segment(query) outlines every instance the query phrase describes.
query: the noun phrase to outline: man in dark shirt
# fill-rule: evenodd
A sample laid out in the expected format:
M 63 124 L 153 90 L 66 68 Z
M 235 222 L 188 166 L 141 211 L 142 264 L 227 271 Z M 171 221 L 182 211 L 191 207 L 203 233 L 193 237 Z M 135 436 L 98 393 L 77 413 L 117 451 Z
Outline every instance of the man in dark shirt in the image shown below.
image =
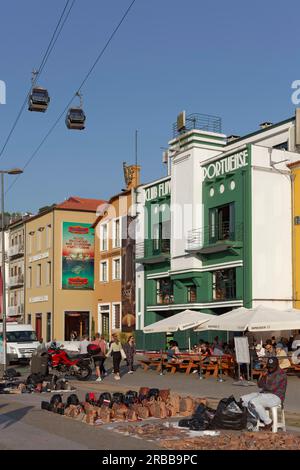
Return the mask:
M 267 413 L 266 409 L 275 406 L 282 405 L 284 402 L 287 384 L 287 376 L 283 369 L 280 369 L 278 359 L 275 357 L 269 357 L 267 364 L 267 370 L 258 381 L 258 387 L 261 389 L 260 392 L 249 394 L 241 397 L 244 406 L 248 406 L 250 402 L 255 408 L 261 421 L 265 423 L 264 429 L 270 429 L 272 425 L 272 421 Z

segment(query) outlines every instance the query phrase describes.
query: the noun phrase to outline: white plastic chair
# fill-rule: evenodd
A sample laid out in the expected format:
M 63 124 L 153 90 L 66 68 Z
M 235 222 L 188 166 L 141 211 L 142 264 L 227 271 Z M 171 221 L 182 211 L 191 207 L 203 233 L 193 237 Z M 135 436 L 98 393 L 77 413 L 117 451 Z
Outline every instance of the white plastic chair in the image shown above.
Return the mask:
M 267 409 L 267 411 L 269 413 L 269 417 L 271 412 L 272 416 L 272 431 L 273 433 L 277 433 L 279 429 L 283 429 L 281 430 L 286 431 L 284 408 L 280 405 L 276 406 L 274 406 Z M 258 420 L 256 429 L 258 432 L 259 428 L 262 428 L 266 425 Z M 279 415 L 279 411 L 280 413 L 280 418 Z

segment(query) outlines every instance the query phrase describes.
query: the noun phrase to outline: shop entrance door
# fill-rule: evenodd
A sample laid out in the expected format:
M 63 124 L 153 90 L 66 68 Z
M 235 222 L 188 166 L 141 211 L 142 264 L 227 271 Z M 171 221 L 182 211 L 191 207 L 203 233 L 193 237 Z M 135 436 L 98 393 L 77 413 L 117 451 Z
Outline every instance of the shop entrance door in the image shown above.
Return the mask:
M 37 338 L 39 341 L 42 337 L 42 314 L 38 313 L 37 315 L 36 313 L 36 319 L 35 326 Z
M 100 331 L 99 331 L 101 335 L 104 335 L 106 340 L 109 340 L 110 332 L 110 318 L 109 320 L 110 312 L 110 305 L 108 304 L 106 305 L 99 305 L 98 308 L 98 327 Z
M 90 329 L 89 320 L 90 312 L 81 312 L 69 311 L 65 313 L 65 336 L 64 340 L 66 341 L 75 340 L 79 341 L 83 335 L 90 336 Z

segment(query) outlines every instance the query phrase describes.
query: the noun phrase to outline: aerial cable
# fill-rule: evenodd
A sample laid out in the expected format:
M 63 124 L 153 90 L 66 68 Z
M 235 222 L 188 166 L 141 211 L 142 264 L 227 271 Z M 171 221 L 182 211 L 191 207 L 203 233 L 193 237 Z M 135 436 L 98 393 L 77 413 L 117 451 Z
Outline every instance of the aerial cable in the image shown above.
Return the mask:
M 86 75 L 82 81 L 80 85 L 67 104 L 64 109 L 59 115 L 54 123 L 50 128 L 40 143 L 34 151 L 27 160 L 23 168 L 23 170 L 27 167 L 38 153 L 40 149 L 53 131 L 70 106 L 74 99 L 78 94 L 88 79 L 102 56 L 115 35 L 130 11 L 132 7 L 136 0 L 133 0 L 123 15 L 117 26 L 115 28 L 104 46 Z M 20 173 L 11 183 L 6 191 L 6 193 L 10 191 L 21 175 Z
M 67 19 L 76 0 L 73 0 L 70 9 L 69 9 L 61 27 L 55 39 L 55 36 L 57 31 L 64 16 L 66 10 L 71 0 L 67 0 L 55 29 L 53 33 L 50 41 L 46 51 L 43 57 L 39 68 L 34 74 L 34 78 L 32 81 L 32 85 L 29 90 L 21 107 L 17 116 L 7 137 L 4 143 L 0 152 L 0 159 L 2 158 L 3 154 L 8 143 L 14 131 L 21 116 L 26 105 L 32 89 L 43 70 L 57 40 Z

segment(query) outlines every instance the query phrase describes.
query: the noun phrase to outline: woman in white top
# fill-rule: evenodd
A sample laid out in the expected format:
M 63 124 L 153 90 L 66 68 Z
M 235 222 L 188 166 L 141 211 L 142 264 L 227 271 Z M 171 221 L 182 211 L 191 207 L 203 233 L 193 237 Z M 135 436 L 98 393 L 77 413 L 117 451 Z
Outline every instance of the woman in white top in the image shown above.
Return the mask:
M 115 380 L 120 380 L 120 363 L 122 359 L 126 359 L 126 355 L 123 349 L 121 342 L 120 342 L 117 334 L 116 333 L 112 335 L 112 341 L 106 356 L 112 355 L 113 361 L 114 376 Z

